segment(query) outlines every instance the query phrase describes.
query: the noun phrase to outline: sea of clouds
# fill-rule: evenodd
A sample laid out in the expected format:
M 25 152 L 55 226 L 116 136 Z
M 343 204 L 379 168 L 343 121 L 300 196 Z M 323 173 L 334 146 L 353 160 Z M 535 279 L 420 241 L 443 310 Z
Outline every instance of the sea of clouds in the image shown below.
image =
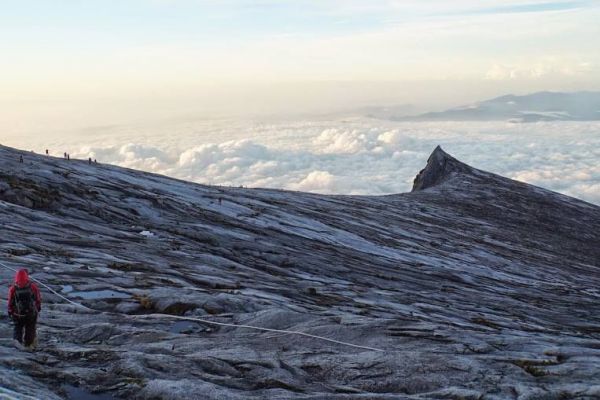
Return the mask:
M 503 122 L 397 122 L 364 118 L 265 122 L 223 120 L 179 123 L 145 128 L 130 128 L 110 127 L 95 133 L 56 142 L 53 152 L 61 155 L 67 146 L 73 157 L 92 157 L 102 162 L 159 173 L 194 182 L 219 185 L 278 188 L 332 194 L 387 194 L 410 191 L 415 174 L 424 166 L 431 151 L 439 144 L 449 153 L 472 166 L 600 204 L 600 122 L 545 122 L 528 124 Z

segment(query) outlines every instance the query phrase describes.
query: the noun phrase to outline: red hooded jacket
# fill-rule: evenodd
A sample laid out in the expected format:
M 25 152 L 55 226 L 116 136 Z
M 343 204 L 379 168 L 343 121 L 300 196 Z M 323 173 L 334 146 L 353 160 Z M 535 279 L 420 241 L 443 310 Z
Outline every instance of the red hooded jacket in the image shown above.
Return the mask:
M 11 286 L 9 290 L 8 303 L 8 314 L 12 316 L 15 311 L 13 308 L 13 299 L 15 295 L 15 287 L 23 288 L 29 284 L 34 295 L 35 299 L 35 304 L 38 311 L 41 311 L 41 294 L 39 289 L 37 285 L 30 281 L 27 270 L 21 269 L 16 273 L 15 278 L 15 283 Z

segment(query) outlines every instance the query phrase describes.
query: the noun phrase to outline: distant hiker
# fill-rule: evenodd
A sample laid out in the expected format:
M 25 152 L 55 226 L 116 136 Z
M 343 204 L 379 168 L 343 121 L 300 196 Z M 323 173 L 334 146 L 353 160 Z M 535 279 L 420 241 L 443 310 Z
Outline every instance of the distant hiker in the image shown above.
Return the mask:
M 9 288 L 8 305 L 8 311 L 9 317 L 14 321 L 14 339 L 28 347 L 32 346 L 35 342 L 36 334 L 36 326 L 38 313 L 41 311 L 41 296 L 39 288 L 30 280 L 26 269 L 21 269 L 16 273 L 14 285 Z
M 64 152 L 64 159 L 67 159 L 67 154 L 68 153 Z
M 97 164 L 97 160 L 95 158 L 94 160 L 94 164 Z
M 92 159 L 93 158 L 89 157 L 88 162 L 89 165 L 93 164 L 92 163 Z
M 70 155 L 71 154 L 67 153 L 67 160 L 70 160 Z
M 46 155 L 49 155 L 49 151 L 47 148 L 45 151 Z
M 19 162 L 22 163 L 24 162 L 23 156 L 21 155 L 20 154 Z

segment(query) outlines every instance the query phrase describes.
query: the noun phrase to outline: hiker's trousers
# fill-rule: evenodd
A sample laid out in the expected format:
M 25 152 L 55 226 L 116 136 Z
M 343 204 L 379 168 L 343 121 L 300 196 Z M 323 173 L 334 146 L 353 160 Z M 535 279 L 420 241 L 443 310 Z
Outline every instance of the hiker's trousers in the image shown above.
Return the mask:
M 14 339 L 20 343 L 26 346 L 30 346 L 35 342 L 36 333 L 37 313 L 28 316 L 18 317 L 14 318 Z

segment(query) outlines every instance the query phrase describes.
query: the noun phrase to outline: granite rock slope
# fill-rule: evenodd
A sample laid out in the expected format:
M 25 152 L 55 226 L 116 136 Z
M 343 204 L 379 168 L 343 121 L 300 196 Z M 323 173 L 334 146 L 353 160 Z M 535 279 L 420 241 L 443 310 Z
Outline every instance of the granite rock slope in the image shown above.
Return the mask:
M 384 196 L 331 196 L 274 190 L 204 186 L 117 167 L 51 158 L 0 146 L 0 261 L 10 268 L 23 267 L 61 294 L 92 309 L 84 310 L 45 290 L 37 352 L 27 352 L 14 348 L 8 318 L 0 316 L 0 386 L 7 396 L 52 399 L 68 398 L 68 387 L 129 399 L 535 399 L 598 398 L 600 392 L 600 207 L 467 166 L 437 148 L 417 178 L 412 193 Z M 360 349 L 296 335 L 217 326 L 173 319 L 169 315 L 197 317 L 214 321 L 304 332 L 385 351 Z M 0 277 L 6 289 L 13 272 L 0 267 Z

